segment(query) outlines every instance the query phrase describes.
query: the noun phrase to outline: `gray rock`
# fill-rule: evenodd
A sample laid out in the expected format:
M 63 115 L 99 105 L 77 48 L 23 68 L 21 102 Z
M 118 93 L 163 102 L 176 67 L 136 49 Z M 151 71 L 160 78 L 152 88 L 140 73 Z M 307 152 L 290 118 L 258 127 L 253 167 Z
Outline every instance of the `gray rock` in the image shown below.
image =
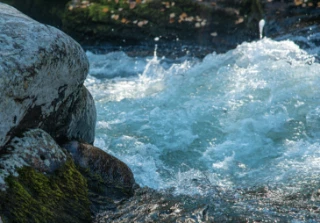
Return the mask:
M 63 104 L 59 108 L 59 109 L 43 122 L 40 127 L 47 131 L 47 132 L 55 137 L 59 141 L 65 142 L 63 141 L 77 140 L 84 141 L 88 143 L 92 144 L 94 140 L 95 131 L 96 115 L 96 110 L 95 106 L 94 101 L 90 93 L 86 88 L 87 87 L 82 86 L 79 90 L 71 94 Z
M 79 137 L 83 140 L 93 142 L 95 116 L 93 101 L 89 93 L 83 90 L 83 83 L 86 77 L 89 65 L 85 54 L 80 45 L 71 38 L 55 28 L 41 24 L 24 15 L 15 9 L 5 4 L 0 3 L 0 124 L 0 150 L 11 138 L 27 129 L 32 128 L 54 129 L 59 132 L 49 131 L 54 138 L 64 135 L 68 138 L 75 138 Z M 46 126 L 46 123 L 54 123 L 47 120 L 59 116 L 60 122 L 56 123 L 54 128 Z M 68 112 L 61 111 L 68 108 Z M 72 104 L 72 108 L 67 106 Z M 62 114 L 60 117 L 58 111 Z M 89 101 L 81 101 L 85 99 Z M 93 115 L 94 117 L 87 117 Z
M 4 180 L 8 175 L 18 176 L 17 169 L 25 166 L 29 166 L 41 172 L 47 173 L 51 173 L 65 163 L 67 157 L 63 150 L 59 147 L 51 136 L 47 133 L 40 129 L 33 129 L 23 133 L 22 137 L 14 137 L 7 145 L 3 151 L 3 153 L 0 157 L 0 190 L 6 189 L 6 185 Z

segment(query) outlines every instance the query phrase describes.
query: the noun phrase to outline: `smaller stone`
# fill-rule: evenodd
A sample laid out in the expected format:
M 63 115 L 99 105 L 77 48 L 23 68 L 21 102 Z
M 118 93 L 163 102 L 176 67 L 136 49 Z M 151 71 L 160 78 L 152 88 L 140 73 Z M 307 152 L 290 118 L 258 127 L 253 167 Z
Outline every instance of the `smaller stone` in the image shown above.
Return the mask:
M 54 171 L 66 162 L 66 155 L 60 147 L 56 143 L 50 135 L 44 131 L 40 129 L 32 129 L 23 133 L 22 137 L 15 137 L 6 145 L 3 153 L 0 157 L 0 189 L 5 191 L 6 187 L 4 179 L 9 175 L 18 176 L 18 169 L 24 166 L 30 166 L 40 172 L 48 173 L 52 173 Z
M 129 167 L 124 163 L 115 157 L 96 147 L 88 144 L 82 143 L 76 141 L 72 141 L 62 146 L 70 152 L 76 164 L 85 170 L 88 175 L 88 183 L 90 186 L 90 180 L 91 176 L 94 176 L 100 178 L 100 195 L 106 196 L 115 200 L 130 196 L 133 194 L 134 188 L 136 186 L 134 178 L 132 173 Z

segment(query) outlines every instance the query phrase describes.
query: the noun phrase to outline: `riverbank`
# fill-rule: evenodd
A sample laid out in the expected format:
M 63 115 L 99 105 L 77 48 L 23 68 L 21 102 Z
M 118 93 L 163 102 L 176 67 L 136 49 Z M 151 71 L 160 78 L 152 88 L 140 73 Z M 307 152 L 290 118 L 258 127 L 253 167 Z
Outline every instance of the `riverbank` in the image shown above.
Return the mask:
M 202 56 L 208 51 L 222 53 L 234 48 L 239 44 L 259 39 L 258 21 L 265 19 L 266 23 L 263 35 L 274 39 L 292 33 L 302 32 L 320 23 L 319 3 L 310 0 L 306 1 L 280 1 L 254 0 L 242 1 L 210 0 L 198 1 L 188 0 L 162 1 L 158 0 L 140 1 L 129 1 L 123 0 L 106 2 L 98 0 L 94 1 L 62 0 L 56 3 L 43 1 L 29 1 L 23 4 L 15 0 L 6 0 L 4 1 L 16 7 L 26 14 L 42 22 L 55 26 L 70 35 L 83 46 L 100 48 L 107 45 L 121 46 L 131 55 L 136 55 L 132 51 L 139 51 L 146 46 L 150 47 L 140 55 L 153 54 L 154 43 L 164 47 L 159 47 L 159 54 L 162 49 L 173 51 L 171 45 L 177 45 L 183 51 L 186 45 L 197 56 Z M 132 46 L 140 46 L 138 50 L 131 50 Z M 164 53 L 162 55 L 170 55 L 170 52 Z M 197 51 L 206 51 L 201 54 Z

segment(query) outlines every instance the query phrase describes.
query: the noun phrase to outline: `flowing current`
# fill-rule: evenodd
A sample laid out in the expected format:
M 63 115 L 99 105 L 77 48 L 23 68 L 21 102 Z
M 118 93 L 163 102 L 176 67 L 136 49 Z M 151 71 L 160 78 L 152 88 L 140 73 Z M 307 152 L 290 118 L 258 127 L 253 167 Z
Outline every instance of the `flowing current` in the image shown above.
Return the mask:
M 90 73 L 85 83 L 95 100 L 98 116 L 96 131 L 95 145 L 124 161 L 132 170 L 138 184 L 159 190 L 173 187 L 175 193 L 204 195 L 208 193 L 210 187 L 215 186 L 228 189 L 264 186 L 286 188 L 298 190 L 309 185 L 320 185 L 320 64 L 316 62 L 314 57 L 290 41 L 275 41 L 265 38 L 257 42 L 245 43 L 224 54 L 209 54 L 202 60 L 186 57 L 173 60 L 155 57 L 145 58 L 133 58 L 120 51 L 101 55 L 86 52 L 90 62 Z

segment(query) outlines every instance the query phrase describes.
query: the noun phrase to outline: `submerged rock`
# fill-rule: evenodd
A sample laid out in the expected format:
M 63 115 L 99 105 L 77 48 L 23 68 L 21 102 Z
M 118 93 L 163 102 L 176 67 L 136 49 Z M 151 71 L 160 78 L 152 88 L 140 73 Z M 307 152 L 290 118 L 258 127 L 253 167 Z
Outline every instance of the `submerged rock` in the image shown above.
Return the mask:
M 105 223 L 145 222 L 165 222 L 169 223 L 174 222 L 216 222 L 213 215 L 214 207 L 210 202 L 210 198 L 207 199 L 203 198 L 184 195 L 175 196 L 169 193 L 162 193 L 146 187 L 144 188 L 136 189 L 135 196 L 127 201 L 119 204 L 116 211 L 107 211 L 99 213 L 94 220 L 95 223 Z M 219 222 L 227 222 L 225 221 L 216 221 Z M 238 218 L 233 220 L 239 220 Z
M 93 139 L 95 121 L 95 117 L 87 117 L 95 115 L 93 102 L 88 93 L 83 90 L 83 83 L 87 75 L 89 65 L 85 54 L 80 45 L 71 38 L 55 28 L 38 23 L 15 9 L 5 4 L 0 3 L 0 100 L 1 104 L 0 109 L 0 149 L 13 137 L 29 128 L 34 128 L 53 129 L 58 131 L 48 131 L 52 137 L 57 138 L 63 134 L 66 138 L 73 139 L 80 136 L 82 140 L 92 143 Z M 52 124 L 49 119 L 59 116 L 59 122 L 55 122 L 55 128 L 46 125 L 45 123 Z M 66 107 L 66 103 L 75 105 L 72 108 Z M 83 99 L 88 100 L 84 102 L 76 102 Z M 63 112 L 62 106 L 69 111 Z M 61 116 L 57 112 L 61 113 L 65 116 Z M 78 128 L 72 130 L 68 128 Z M 60 132 L 63 128 L 64 132 Z
M 178 222 L 184 223 L 189 222 L 197 223 L 210 222 L 278 222 L 320 222 L 318 204 L 320 199 L 318 187 L 314 184 L 300 190 L 286 191 L 281 188 L 269 188 L 265 186 L 249 188 L 237 188 L 231 189 L 214 186 L 210 189 L 212 193 L 205 195 L 173 195 L 173 190 L 156 191 L 147 187 L 137 189 L 134 196 L 127 200 L 118 204 L 116 210 L 109 210 L 103 211 L 95 216 L 94 223 L 115 223 L 138 222 L 142 223 L 157 222 L 163 222 L 167 223 Z
M 67 151 L 69 151 L 76 164 L 78 165 L 81 172 L 88 180 L 88 184 L 90 193 L 90 199 L 92 203 L 92 211 L 95 213 L 104 209 L 115 209 L 115 203 L 127 198 L 133 195 L 136 184 L 132 173 L 130 169 L 126 164 L 109 154 L 98 148 L 88 144 L 73 141 L 63 146 Z

